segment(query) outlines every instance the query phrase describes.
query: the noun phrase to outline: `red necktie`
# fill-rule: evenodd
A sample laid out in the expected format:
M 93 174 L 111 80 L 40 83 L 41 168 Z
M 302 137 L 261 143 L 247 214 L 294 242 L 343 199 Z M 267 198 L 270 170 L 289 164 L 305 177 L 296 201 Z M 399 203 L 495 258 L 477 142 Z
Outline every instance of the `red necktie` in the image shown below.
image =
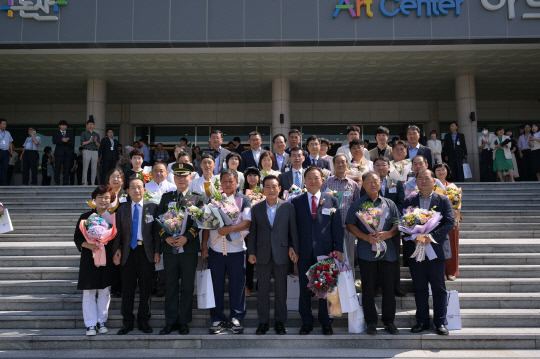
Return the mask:
M 316 166 L 316 160 L 314 159 L 312 159 L 312 166 Z
M 312 196 L 312 200 L 311 209 L 312 217 L 314 220 L 317 212 L 317 206 L 316 197 L 314 196 Z

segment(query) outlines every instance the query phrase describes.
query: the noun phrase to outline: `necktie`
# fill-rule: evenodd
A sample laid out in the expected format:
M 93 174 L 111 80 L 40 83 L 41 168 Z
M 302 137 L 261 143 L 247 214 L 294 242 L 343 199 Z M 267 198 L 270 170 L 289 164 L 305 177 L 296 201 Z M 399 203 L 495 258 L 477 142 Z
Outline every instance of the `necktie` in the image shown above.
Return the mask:
M 301 188 L 301 182 L 300 175 L 299 171 L 296 171 L 296 173 L 294 181 L 294 185 L 300 188 Z
M 65 137 L 65 133 L 66 132 L 62 131 L 62 136 Z
M 132 222 L 132 231 L 131 248 L 134 249 L 137 247 L 138 228 L 139 216 L 139 209 L 138 211 L 139 204 L 135 204 L 134 207 Z
M 316 160 L 314 159 L 312 159 L 312 166 L 316 166 Z
M 317 206 L 316 197 L 314 196 L 312 196 L 311 211 L 312 217 L 314 220 L 317 212 Z

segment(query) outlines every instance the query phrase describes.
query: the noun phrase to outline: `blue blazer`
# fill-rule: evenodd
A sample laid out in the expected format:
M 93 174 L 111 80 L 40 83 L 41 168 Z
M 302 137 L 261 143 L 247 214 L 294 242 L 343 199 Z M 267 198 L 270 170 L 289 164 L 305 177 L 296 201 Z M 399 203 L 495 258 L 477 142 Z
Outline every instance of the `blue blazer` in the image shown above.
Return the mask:
M 312 257 L 316 258 L 317 256 L 326 255 L 333 251 L 343 252 L 343 229 L 341 221 L 341 213 L 337 199 L 329 194 L 325 193 L 321 193 L 321 197 L 319 202 L 315 219 L 312 218 L 310 207 L 308 201 L 308 195 L 305 193 L 292 200 L 292 204 L 295 206 L 298 230 L 299 246 L 299 257 L 300 261 L 312 262 Z M 322 215 L 323 208 L 335 208 L 336 212 L 329 215 Z
M 240 172 L 244 172 L 248 167 L 254 167 L 259 168 L 259 164 L 257 163 L 256 162 L 253 156 L 253 152 L 251 149 L 247 150 L 246 150 L 241 153 L 242 162 L 239 167 L 238 169 Z M 263 152 L 267 152 L 264 149 Z
M 454 228 L 454 216 L 452 206 L 448 198 L 434 192 L 431 199 L 430 208 L 436 206 L 435 211 L 442 213 L 442 218 L 438 226 L 430 233 L 437 242 L 437 244 L 431 244 L 436 254 L 438 259 L 451 258 L 451 252 L 447 234 Z M 403 241 L 403 257 L 408 258 L 412 255 L 415 249 L 415 245 L 414 241 Z M 403 205 L 404 210 L 410 206 L 415 207 L 420 207 L 419 198 L 420 194 L 407 198 Z
M 432 154 L 431 149 L 425 146 L 421 145 L 420 146 L 418 150 L 417 155 L 421 155 L 423 156 L 427 159 L 428 163 L 428 168 L 431 169 L 433 168 L 433 158 Z M 409 152 L 407 147 L 407 157 L 405 158 L 409 158 Z M 411 160 L 412 162 L 412 157 Z
M 319 158 L 316 162 L 316 167 L 323 169 L 326 169 L 330 171 L 331 169 L 330 165 L 328 161 L 320 157 Z M 302 164 L 303 169 L 304 168 L 307 168 L 312 166 L 312 163 L 310 162 L 310 158 L 308 155 Z
M 58 130 L 53 133 L 53 144 L 55 144 L 54 156 L 71 156 L 73 149 L 74 140 L 73 133 L 66 131 L 66 137 L 71 139 L 67 142 L 62 141 L 63 137 L 61 132 L 62 131 Z

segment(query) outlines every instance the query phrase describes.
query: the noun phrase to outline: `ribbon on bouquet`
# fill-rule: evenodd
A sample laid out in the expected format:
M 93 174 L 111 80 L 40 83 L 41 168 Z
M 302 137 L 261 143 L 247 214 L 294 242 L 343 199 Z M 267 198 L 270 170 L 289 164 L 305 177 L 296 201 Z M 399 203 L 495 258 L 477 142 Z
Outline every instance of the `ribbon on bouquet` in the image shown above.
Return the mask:
M 384 241 L 372 244 L 372 251 L 377 252 L 374 258 L 378 258 L 383 252 L 383 256 L 387 250 L 387 244 Z M 381 231 L 384 227 L 386 220 L 388 216 L 388 206 L 383 205 L 383 211 L 376 231 Z M 357 217 L 364 226 L 366 230 L 370 233 L 375 233 L 375 230 L 368 224 L 365 221 L 359 213 L 355 213 Z
M 421 243 L 416 243 L 416 247 L 413 253 L 409 258 L 416 258 L 416 262 L 422 262 L 425 258 L 427 254 L 429 261 L 438 258 L 430 242 L 426 245 L 427 244 Z M 407 241 L 414 241 L 421 233 L 416 233 L 409 236 L 402 238 Z M 430 234 L 424 234 L 429 237 L 432 243 L 438 244 L 433 238 Z

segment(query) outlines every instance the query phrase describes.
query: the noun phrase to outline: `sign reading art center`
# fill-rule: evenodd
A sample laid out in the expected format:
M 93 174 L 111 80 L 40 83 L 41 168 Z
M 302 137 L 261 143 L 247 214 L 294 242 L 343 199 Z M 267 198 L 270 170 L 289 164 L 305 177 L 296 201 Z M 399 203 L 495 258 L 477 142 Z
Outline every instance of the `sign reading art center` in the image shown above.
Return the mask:
M 460 16 L 462 7 L 465 6 L 465 0 L 379 0 L 378 5 L 374 4 L 374 0 L 339 0 L 339 4 L 335 5 L 335 10 L 332 18 L 336 18 L 342 10 L 348 11 L 353 18 L 360 18 L 363 9 L 368 18 L 373 18 L 374 14 L 373 9 L 377 7 L 381 15 L 390 18 L 400 15 L 405 16 L 416 15 L 416 17 L 434 17 L 451 15 Z M 489 11 L 496 11 L 507 5 L 508 11 L 508 19 L 513 19 L 516 17 L 515 12 L 515 2 L 518 0 L 481 0 L 482 7 Z M 540 0 L 524 0 L 531 10 L 537 9 L 537 12 L 525 13 L 522 16 L 523 19 L 540 19 Z

